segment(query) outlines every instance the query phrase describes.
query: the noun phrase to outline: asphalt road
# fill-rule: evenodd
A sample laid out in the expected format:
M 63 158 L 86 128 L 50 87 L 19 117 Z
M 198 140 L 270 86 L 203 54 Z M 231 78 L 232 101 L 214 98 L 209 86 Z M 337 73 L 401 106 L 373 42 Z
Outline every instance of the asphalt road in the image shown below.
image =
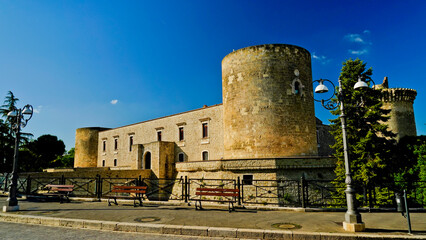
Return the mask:
M 84 229 L 80 229 L 61 227 L 51 227 L 40 225 L 20 224 L 16 223 L 0 222 L 0 239 L 4 240 L 74 240 L 84 239 L 85 240 L 125 240 L 129 239 L 136 240 L 142 239 L 147 240 L 161 240 L 165 239 L 176 240 L 185 240 L 208 239 L 223 239 L 221 238 L 195 237 L 185 236 L 165 235 L 155 234 L 133 233 L 106 231 Z

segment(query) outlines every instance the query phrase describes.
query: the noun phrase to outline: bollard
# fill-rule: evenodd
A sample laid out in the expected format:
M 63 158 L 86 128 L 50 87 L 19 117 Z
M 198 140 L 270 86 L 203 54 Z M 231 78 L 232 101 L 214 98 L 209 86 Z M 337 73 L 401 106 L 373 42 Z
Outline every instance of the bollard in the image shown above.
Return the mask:
M 404 216 L 407 220 L 408 226 L 408 231 L 410 235 L 412 233 L 411 228 L 411 223 L 410 219 L 409 210 L 407 199 L 406 189 L 405 191 L 404 189 L 404 197 L 405 205 L 406 215 Z

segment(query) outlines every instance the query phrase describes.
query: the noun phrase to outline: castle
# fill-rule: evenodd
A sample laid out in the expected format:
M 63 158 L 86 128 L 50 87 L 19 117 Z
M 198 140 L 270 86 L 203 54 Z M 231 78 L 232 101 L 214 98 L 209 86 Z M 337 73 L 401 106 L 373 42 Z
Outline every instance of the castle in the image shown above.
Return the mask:
M 139 170 L 149 172 L 157 178 L 173 178 L 181 176 L 187 176 L 203 178 L 221 178 L 226 179 L 240 177 L 246 180 L 261 179 L 296 179 L 302 176 L 313 179 L 333 179 L 334 158 L 330 157 L 330 138 L 328 127 L 315 117 L 311 67 L 311 54 L 305 49 L 297 46 L 282 44 L 268 44 L 248 47 L 231 52 L 222 60 L 222 85 L 223 103 L 173 115 L 110 129 L 96 127 L 76 129 L 75 168 L 108 168 L 112 170 Z M 400 135 L 416 135 L 413 106 L 416 91 L 409 89 L 389 89 L 383 86 L 387 93 L 384 97 L 385 107 L 392 109 L 390 127 Z

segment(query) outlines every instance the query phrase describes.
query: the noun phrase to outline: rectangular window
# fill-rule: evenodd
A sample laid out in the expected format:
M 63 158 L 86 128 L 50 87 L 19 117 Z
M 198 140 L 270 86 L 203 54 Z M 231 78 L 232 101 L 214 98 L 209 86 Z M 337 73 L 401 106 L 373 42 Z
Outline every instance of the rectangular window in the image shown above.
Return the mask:
M 207 151 L 203 151 L 202 154 L 202 160 L 208 160 L 208 152 Z
M 114 150 L 117 150 L 118 148 L 118 138 L 115 138 L 114 141 Z
M 202 123 L 202 136 L 203 138 L 207 138 L 208 136 L 208 123 Z
M 252 185 L 253 183 L 253 175 L 243 175 L 242 184 L 245 185 Z
M 129 151 L 132 151 L 133 140 L 133 136 L 129 136 Z
M 103 140 L 103 147 L 102 148 L 104 153 L 106 150 L 106 140 Z
M 161 131 L 157 131 L 157 141 L 162 141 L 162 132 Z
M 114 166 L 117 166 L 117 159 L 114 159 Z
M 102 160 L 102 167 L 105 167 L 105 160 Z
M 183 141 L 184 139 L 184 128 L 183 127 L 179 127 L 179 141 Z

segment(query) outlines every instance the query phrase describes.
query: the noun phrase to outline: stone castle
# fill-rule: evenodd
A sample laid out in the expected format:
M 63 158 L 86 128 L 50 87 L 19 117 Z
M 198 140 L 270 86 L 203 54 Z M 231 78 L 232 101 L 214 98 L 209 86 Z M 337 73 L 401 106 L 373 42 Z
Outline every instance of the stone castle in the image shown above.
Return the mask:
M 246 180 L 255 179 L 296 179 L 302 176 L 313 179 L 333 179 L 334 158 L 330 157 L 330 144 L 333 139 L 328 132 L 329 128 L 315 117 L 314 107 L 310 53 L 305 49 L 297 46 L 282 44 L 269 44 L 243 48 L 229 54 L 222 60 L 222 85 L 223 103 L 177 114 L 111 129 L 95 127 L 76 129 L 75 168 L 108 168 L 112 170 L 139 170 L 147 172 L 157 178 L 173 178 L 183 176 L 198 178 L 221 178 L 228 179 L 238 177 Z M 389 125 L 399 136 L 416 135 L 413 106 L 416 91 L 409 89 L 390 89 L 383 85 L 385 107 L 392 109 Z

